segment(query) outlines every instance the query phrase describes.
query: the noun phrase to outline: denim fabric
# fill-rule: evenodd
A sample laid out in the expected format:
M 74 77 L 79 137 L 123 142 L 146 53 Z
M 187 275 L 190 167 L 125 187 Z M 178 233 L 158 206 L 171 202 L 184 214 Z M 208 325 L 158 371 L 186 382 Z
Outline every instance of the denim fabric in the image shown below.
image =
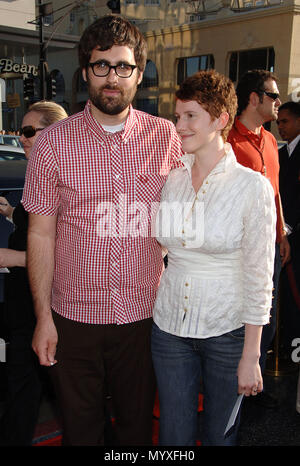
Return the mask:
M 166 446 L 191 446 L 196 444 L 198 425 L 198 401 L 201 379 L 203 384 L 204 406 L 204 425 L 202 435 L 200 439 L 202 445 L 236 445 L 238 422 L 230 435 L 224 438 L 224 432 L 237 396 L 238 383 L 237 378 L 237 368 L 241 357 L 244 341 L 244 327 L 220 336 L 204 339 L 185 338 L 172 335 L 159 329 L 157 325 L 153 323 L 152 334 L 152 356 L 157 379 L 160 405 L 160 421 L 159 444 Z

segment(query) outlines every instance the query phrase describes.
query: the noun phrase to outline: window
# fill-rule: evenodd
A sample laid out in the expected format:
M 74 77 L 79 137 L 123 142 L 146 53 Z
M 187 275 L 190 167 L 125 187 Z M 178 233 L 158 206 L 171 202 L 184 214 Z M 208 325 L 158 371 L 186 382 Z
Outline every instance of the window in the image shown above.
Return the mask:
M 77 77 L 77 92 L 79 93 L 86 94 L 87 96 L 88 92 L 88 88 L 87 83 L 83 78 L 81 71 L 79 69 Z
M 145 69 L 142 82 L 139 89 L 143 89 L 151 87 L 158 87 L 158 75 L 156 66 L 151 60 L 147 60 L 146 68 Z
M 155 116 L 158 116 L 158 98 L 137 98 L 136 100 L 136 104 L 135 106 L 137 110 L 140 110 L 148 113 Z
M 269 71 L 274 72 L 275 58 L 275 53 L 273 47 L 258 49 L 244 51 L 232 52 L 230 56 L 229 65 L 229 78 L 234 82 L 238 82 L 242 75 L 249 70 L 254 69 L 264 69 Z
M 200 14 L 193 13 L 193 14 L 189 16 L 189 22 L 198 22 L 204 19 L 205 19 L 206 15 L 205 13 L 198 13 Z
M 139 110 L 141 110 L 153 115 L 158 116 L 158 92 L 159 94 L 158 88 L 159 82 L 157 69 L 155 63 L 148 59 L 143 76 L 143 79 L 141 83 L 138 88 L 138 91 L 136 96 L 135 107 Z
M 205 70 L 214 68 L 214 59 L 213 55 L 209 54 L 210 55 L 204 55 L 192 57 L 181 58 L 178 60 L 177 73 L 177 84 L 179 85 L 188 77 L 200 70 Z
M 145 5 L 160 5 L 160 0 L 145 0 Z

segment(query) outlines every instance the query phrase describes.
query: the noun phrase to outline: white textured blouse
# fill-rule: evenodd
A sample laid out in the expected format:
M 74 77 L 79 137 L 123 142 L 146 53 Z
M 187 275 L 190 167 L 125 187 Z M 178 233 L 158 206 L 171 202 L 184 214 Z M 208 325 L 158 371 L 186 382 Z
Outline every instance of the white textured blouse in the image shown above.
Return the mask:
M 191 171 L 195 155 L 187 154 L 182 157 L 183 167 L 172 170 L 163 189 L 160 204 L 156 218 L 155 231 L 157 239 L 168 252 L 168 266 L 162 276 L 154 309 L 154 320 L 161 330 L 183 337 L 204 338 L 221 335 L 236 329 L 247 323 L 257 325 L 263 325 L 269 322 L 269 316 L 272 300 L 272 280 L 274 264 L 276 225 L 276 214 L 274 192 L 270 182 L 259 173 L 238 164 L 230 144 L 225 145 L 226 154 L 205 179 L 197 194 L 192 186 Z

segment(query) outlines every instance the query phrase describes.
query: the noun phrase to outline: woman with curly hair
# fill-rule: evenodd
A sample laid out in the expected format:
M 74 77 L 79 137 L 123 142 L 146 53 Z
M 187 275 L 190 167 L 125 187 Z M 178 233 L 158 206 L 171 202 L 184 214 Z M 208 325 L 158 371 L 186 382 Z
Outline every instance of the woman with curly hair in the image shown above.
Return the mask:
M 259 363 L 262 326 L 268 322 L 272 298 L 272 282 L 276 216 L 273 190 L 269 180 L 260 174 L 238 164 L 231 147 L 226 140 L 236 112 L 237 100 L 233 84 L 228 78 L 212 70 L 199 72 L 184 81 L 176 94 L 176 129 L 181 138 L 185 154 L 181 159 L 183 166 L 171 171 L 162 192 L 161 201 L 156 220 L 156 237 L 163 247 L 168 250 L 168 266 L 162 277 L 154 309 L 154 321 L 152 337 L 152 353 L 158 385 L 160 408 L 160 445 L 195 445 L 197 437 L 197 410 L 201 379 L 203 384 L 204 410 L 204 427 L 201 440 L 202 445 L 236 445 L 238 423 L 225 437 L 224 432 L 238 394 L 255 395 L 262 390 L 263 384 Z

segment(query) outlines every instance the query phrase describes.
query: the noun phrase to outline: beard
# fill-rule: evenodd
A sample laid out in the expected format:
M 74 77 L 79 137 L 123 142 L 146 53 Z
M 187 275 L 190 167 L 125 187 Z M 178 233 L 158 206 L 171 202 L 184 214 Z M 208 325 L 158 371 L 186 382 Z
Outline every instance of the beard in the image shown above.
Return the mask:
M 131 88 L 125 89 L 116 85 L 106 84 L 98 88 L 91 85 L 90 80 L 88 80 L 88 89 L 89 97 L 93 105 L 99 110 L 103 113 L 109 115 L 117 115 L 123 112 L 132 102 L 136 93 L 137 87 L 137 81 Z M 114 90 L 119 90 L 119 96 L 105 96 L 104 91 L 105 89 Z

